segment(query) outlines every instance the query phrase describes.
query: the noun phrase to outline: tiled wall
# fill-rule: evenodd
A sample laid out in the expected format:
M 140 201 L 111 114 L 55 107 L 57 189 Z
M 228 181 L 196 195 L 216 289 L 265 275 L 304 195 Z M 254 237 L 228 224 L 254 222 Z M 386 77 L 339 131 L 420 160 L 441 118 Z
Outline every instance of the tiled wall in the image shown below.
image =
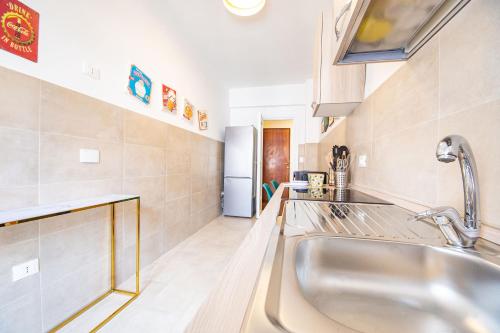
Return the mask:
M 447 164 L 438 162 L 435 157 L 436 146 L 439 140 L 448 134 L 461 134 L 470 142 L 477 162 L 480 186 L 482 222 L 500 228 L 500 147 L 500 37 L 500 1 L 494 0 L 472 1 L 422 49 L 366 100 L 347 119 L 347 143 L 357 155 L 368 154 L 368 168 L 353 168 L 353 184 L 377 190 L 428 206 L 450 205 L 463 210 L 463 191 L 459 165 L 455 163 Z
M 327 132 L 325 137 L 323 137 L 318 146 L 318 164 L 319 170 L 324 171 L 329 171 L 329 164 L 328 157 L 330 153 L 333 146 L 336 145 L 341 146 L 346 144 L 346 119 L 337 119 L 335 126 L 331 131 Z
M 45 82 L 0 67 L 0 209 L 8 209 L 116 193 L 140 194 L 141 198 L 141 224 L 142 268 L 220 214 L 220 197 L 222 178 L 223 143 L 193 133 Z M 0 229 L 0 332 L 39 332 L 46 331 L 106 290 L 109 285 L 109 208 L 100 208 L 36 222 Z M 134 271 L 135 230 L 134 204 L 121 204 L 117 211 L 118 277 L 121 283 Z M 40 258 L 40 273 L 13 283 L 11 279 L 11 266 L 33 258 Z M 101 159 L 100 164 L 83 164 L 79 162 L 79 148 L 100 149 Z
M 319 143 L 306 143 L 304 144 L 299 144 L 299 155 L 298 170 L 318 171 L 318 163 Z

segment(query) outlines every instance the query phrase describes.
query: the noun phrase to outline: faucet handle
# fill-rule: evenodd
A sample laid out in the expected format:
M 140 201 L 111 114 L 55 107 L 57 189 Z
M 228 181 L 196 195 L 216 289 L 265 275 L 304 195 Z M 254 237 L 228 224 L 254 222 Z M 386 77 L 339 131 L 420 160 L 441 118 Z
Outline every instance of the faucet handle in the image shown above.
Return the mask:
M 421 220 L 427 218 L 432 218 L 435 223 L 437 224 L 447 240 L 449 244 L 462 247 L 472 247 L 479 236 L 479 229 L 474 229 L 465 227 L 464 223 L 458 211 L 452 207 L 444 206 L 431 209 L 418 213 L 414 217 L 415 220 Z
M 416 214 L 414 217 L 417 220 L 421 220 L 427 218 L 431 218 L 443 216 L 448 218 L 448 222 L 461 222 L 462 220 L 459 213 L 458 212 L 455 208 L 446 206 L 441 206 L 443 207 L 438 207 L 427 210 Z M 441 224 L 436 221 L 436 219 L 433 219 L 435 220 L 437 224 Z

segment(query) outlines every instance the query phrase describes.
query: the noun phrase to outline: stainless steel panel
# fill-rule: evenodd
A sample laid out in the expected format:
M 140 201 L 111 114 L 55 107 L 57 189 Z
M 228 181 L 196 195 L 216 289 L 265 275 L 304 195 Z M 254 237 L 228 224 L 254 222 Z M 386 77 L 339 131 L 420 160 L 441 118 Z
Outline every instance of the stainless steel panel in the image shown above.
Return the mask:
M 500 295 L 500 267 L 459 251 L 411 244 L 394 243 L 382 241 L 347 239 L 327 237 L 317 237 L 300 241 L 297 246 L 295 267 L 300 289 L 306 300 L 327 317 L 344 326 L 365 333 L 399 333 L 468 332 L 473 333 L 500 332 L 500 298 L 492 295 Z
M 500 333 L 500 246 L 481 239 L 471 248 L 449 247 L 439 230 L 426 222 L 413 220 L 411 212 L 396 206 L 361 204 L 334 204 L 290 201 L 282 220 L 278 222 L 271 237 L 259 278 L 242 328 L 242 332 L 389 333 Z
M 223 213 L 227 216 L 252 217 L 254 213 L 254 203 L 255 201 L 253 179 L 249 178 L 224 178 L 224 208 Z
M 225 134 L 225 149 L 224 172 L 224 177 L 238 177 L 240 178 L 245 177 L 252 178 L 254 174 L 255 164 L 255 128 L 252 126 L 239 126 L 235 127 L 227 127 Z
M 385 1 L 365 0 L 347 1 L 346 6 L 349 12 L 353 10 L 347 29 L 339 31 L 344 16 L 344 12 L 335 13 L 335 29 L 339 46 L 335 54 L 334 64 L 345 64 L 378 62 L 402 60 L 407 60 L 416 52 L 459 12 L 471 0 L 439 0 L 411 1 L 389 0 Z

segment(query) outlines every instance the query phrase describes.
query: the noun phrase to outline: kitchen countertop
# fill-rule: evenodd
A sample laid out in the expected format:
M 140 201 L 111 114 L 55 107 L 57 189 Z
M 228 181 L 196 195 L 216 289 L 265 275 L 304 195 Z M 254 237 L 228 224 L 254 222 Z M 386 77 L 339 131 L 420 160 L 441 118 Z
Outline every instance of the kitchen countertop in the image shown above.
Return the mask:
M 279 187 L 240 247 L 236 252 L 225 270 L 222 278 L 201 307 L 188 327 L 185 332 L 198 332 L 202 333 L 213 332 L 222 332 L 226 333 L 239 332 L 259 274 L 271 234 L 276 224 L 281 204 L 281 198 L 286 185 L 282 183 Z
M 280 212 L 285 200 L 302 200 L 307 199 L 315 201 L 326 201 L 326 197 L 322 196 L 324 200 L 313 199 L 310 194 L 293 193 L 293 189 L 289 188 L 286 184 L 281 184 L 264 211 L 226 268 L 222 278 L 201 307 L 185 332 L 240 332 L 245 319 L 245 315 L 252 300 L 255 287 L 262 270 L 267 270 L 263 264 L 267 250 L 273 246 L 274 235 L 279 228 L 274 227 L 281 224 Z M 409 211 L 420 211 L 423 207 L 398 199 L 397 204 Z M 349 200 L 356 201 L 357 194 L 366 199 L 366 197 L 375 198 L 357 190 L 354 195 L 349 196 Z M 480 240 L 479 245 L 487 250 L 488 246 L 484 246 Z M 306 198 L 299 198 L 305 194 Z M 339 201 L 348 203 L 351 201 Z M 389 203 L 385 201 L 383 205 Z M 335 205 L 339 203 L 331 203 Z
M 312 200 L 311 191 L 299 192 L 283 183 L 279 187 L 263 212 L 226 268 L 222 278 L 199 310 L 185 332 L 239 332 L 241 327 L 257 281 L 271 235 L 278 219 L 285 200 L 303 200 L 307 197 Z M 343 202 L 357 201 L 378 202 L 389 205 L 387 201 L 381 200 L 358 191 L 350 190 L 348 196 L 344 196 Z M 326 201 L 332 194 L 335 198 L 336 191 L 328 186 L 321 197 Z
M 289 200 L 318 200 L 318 198 L 313 198 L 314 190 L 301 188 L 301 192 L 283 182 L 277 190 L 248 235 L 226 268 L 222 278 L 199 310 L 185 332 L 240 332 L 248 306 L 251 300 L 255 285 L 259 275 L 269 241 L 272 233 L 281 213 L 284 201 Z M 389 204 L 389 202 L 374 197 L 355 190 L 348 190 L 339 202 L 359 202 Z M 330 187 L 326 187 L 321 192 L 321 197 L 318 201 L 325 201 L 340 192 Z

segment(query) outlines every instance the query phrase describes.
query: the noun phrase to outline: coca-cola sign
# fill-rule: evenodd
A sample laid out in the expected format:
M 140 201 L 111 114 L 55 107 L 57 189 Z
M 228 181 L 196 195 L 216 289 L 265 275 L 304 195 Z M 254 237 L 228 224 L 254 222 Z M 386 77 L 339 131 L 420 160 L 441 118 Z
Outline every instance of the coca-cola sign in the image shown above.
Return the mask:
M 38 60 L 38 40 L 39 18 L 39 14 L 31 8 L 16 0 L 0 0 L 0 23 L 1 27 L 0 36 L 0 48 L 7 51 L 35 62 Z

